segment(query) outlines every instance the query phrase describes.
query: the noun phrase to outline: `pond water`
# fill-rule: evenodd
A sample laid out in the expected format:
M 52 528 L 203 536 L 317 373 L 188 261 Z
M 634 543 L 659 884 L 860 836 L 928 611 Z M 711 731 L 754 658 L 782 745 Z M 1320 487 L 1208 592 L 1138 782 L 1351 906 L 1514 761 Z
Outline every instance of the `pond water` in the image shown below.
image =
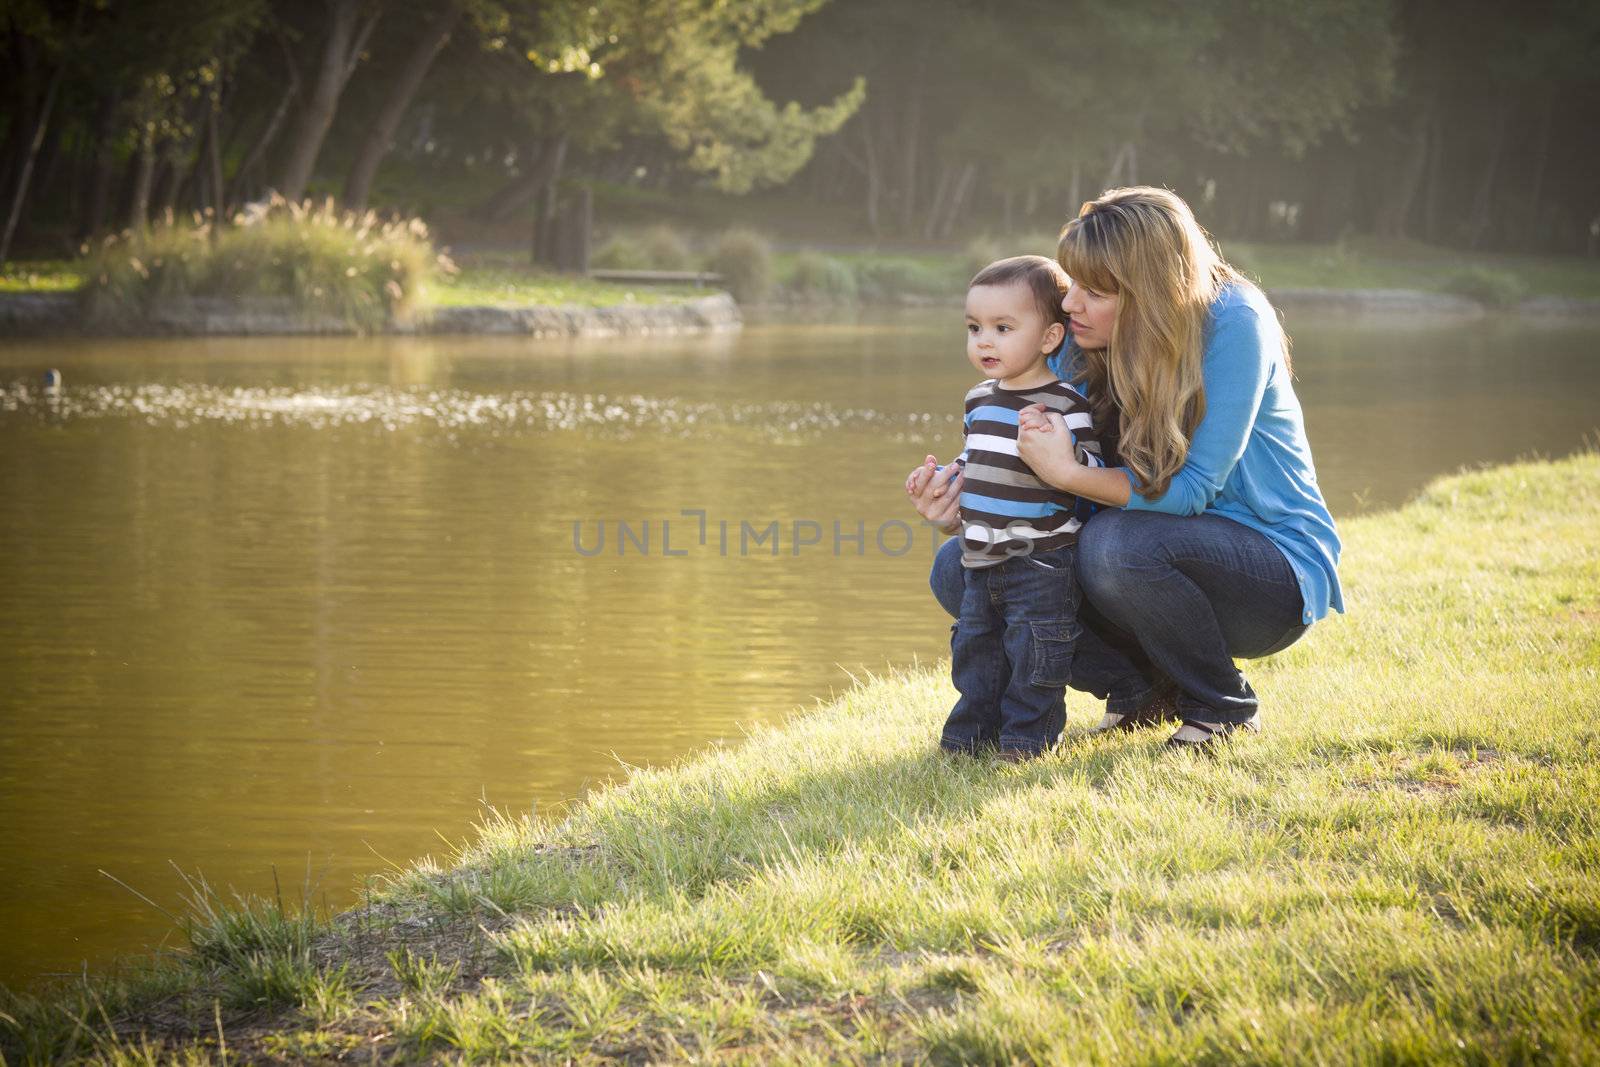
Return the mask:
M 245 892 L 303 894 L 334 909 L 351 903 L 363 877 L 467 839 L 484 806 L 550 812 L 633 766 L 671 761 L 848 687 L 854 674 L 941 657 L 948 633 L 923 584 L 935 541 L 905 505 L 898 484 L 926 450 L 948 457 L 959 444 L 959 400 L 971 383 L 956 311 L 869 314 L 845 324 L 755 323 L 735 337 L 544 343 L 505 338 L 2 341 L 0 353 L 0 982 L 22 985 L 170 937 L 171 921 L 108 876 L 177 911 L 183 872 Z M 1600 327 L 1506 321 L 1447 324 L 1294 315 L 1296 370 L 1325 491 L 1338 516 L 1400 503 L 1432 477 L 1465 464 L 1574 451 L 1600 424 Z M 66 388 L 49 400 L 33 384 L 46 366 L 62 370 Z

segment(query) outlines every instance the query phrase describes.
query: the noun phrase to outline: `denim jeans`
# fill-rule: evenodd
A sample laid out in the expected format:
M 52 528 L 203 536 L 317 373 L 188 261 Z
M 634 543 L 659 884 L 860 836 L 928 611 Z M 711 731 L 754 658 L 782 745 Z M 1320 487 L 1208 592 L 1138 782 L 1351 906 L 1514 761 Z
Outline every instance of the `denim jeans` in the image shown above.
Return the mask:
M 1258 706 L 1256 694 L 1234 664 L 1234 658 L 1259 658 L 1287 648 L 1305 632 L 1302 599 L 1295 575 L 1281 551 L 1265 536 L 1233 520 L 1213 515 L 1175 516 L 1158 513 L 1109 510 L 1098 512 L 1080 531 L 1076 554 L 1082 602 L 1070 685 L 1105 700 L 1107 712 L 1132 712 L 1169 684 L 1177 685 L 1180 715 L 1209 722 L 1241 722 L 1254 716 Z M 929 579 L 937 600 L 954 615 L 961 611 L 959 544 L 953 540 L 940 547 Z
M 994 743 L 1002 749 L 1036 754 L 1055 742 L 1064 724 L 1064 687 L 1068 684 L 1078 626 L 1075 613 L 1079 596 L 1073 547 L 1012 557 L 990 567 L 967 569 L 959 566 L 959 542 L 953 540 L 962 588 L 956 623 L 952 630 L 952 676 L 960 696 L 943 729 L 940 745 L 948 750 L 971 752 Z

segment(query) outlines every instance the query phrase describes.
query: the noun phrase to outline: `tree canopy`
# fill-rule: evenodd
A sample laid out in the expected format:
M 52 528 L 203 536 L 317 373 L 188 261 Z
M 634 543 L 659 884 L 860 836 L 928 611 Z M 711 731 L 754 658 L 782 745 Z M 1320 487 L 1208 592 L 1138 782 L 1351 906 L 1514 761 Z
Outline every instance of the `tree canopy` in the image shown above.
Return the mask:
M 878 240 L 941 241 L 984 230 L 1052 227 L 1105 186 L 1140 181 L 1169 185 L 1193 200 L 1211 229 L 1232 235 L 1328 238 L 1359 231 L 1475 247 L 1592 250 L 1600 236 L 1600 9 L 1582 0 L 1537 0 L 1515 7 L 1474 0 L 1012 0 L 978 6 L 954 0 L 151 0 L 10 0 L 0 12 L 0 186 L 11 232 L 35 249 L 69 248 L 86 236 L 177 210 L 229 210 L 266 192 L 334 197 L 349 207 L 454 212 L 488 227 L 557 211 L 558 191 L 576 182 L 655 191 L 701 187 L 736 196 L 782 186 L 787 200 L 831 213 Z

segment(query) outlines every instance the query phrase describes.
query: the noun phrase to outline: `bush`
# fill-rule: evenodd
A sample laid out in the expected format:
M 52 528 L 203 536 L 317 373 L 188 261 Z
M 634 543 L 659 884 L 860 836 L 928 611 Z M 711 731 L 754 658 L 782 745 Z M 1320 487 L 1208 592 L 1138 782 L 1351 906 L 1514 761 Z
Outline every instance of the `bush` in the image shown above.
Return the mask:
M 86 250 L 84 295 L 92 318 L 141 317 L 159 300 L 184 297 L 287 298 L 302 314 L 331 316 L 364 331 L 414 316 L 425 298 L 427 284 L 438 272 L 454 272 L 453 263 L 433 251 L 425 224 L 419 219 L 381 221 L 375 213 L 356 214 L 337 211 L 330 201 L 320 207 L 275 199 L 240 212 L 226 226 L 199 215 L 184 223 L 170 217 L 145 231 L 127 231 Z
M 799 254 L 794 261 L 790 282 L 792 290 L 803 299 L 823 302 L 852 303 L 858 299 L 859 288 L 855 272 L 848 262 L 808 250 Z
M 641 247 L 650 269 L 680 271 L 694 269 L 694 254 L 683 236 L 670 226 L 662 224 L 649 227 L 640 238 Z
M 967 269 L 969 278 L 986 266 L 998 260 L 1024 254 L 1035 254 L 1055 259 L 1057 245 L 1057 237 L 1041 232 L 1035 232 L 1005 237 L 992 237 L 984 235 L 969 242 L 964 251 L 964 265 Z
M 1447 292 L 1474 300 L 1490 308 L 1503 309 L 1514 307 L 1526 297 L 1526 286 L 1520 278 L 1507 272 L 1483 266 L 1474 266 L 1462 270 L 1451 276 L 1444 285 Z
M 868 301 L 894 303 L 907 296 L 943 298 L 958 298 L 964 293 L 966 283 L 971 277 L 960 264 L 956 269 L 938 267 L 908 258 L 883 258 L 863 261 L 856 268 L 861 298 Z
M 712 270 L 722 275 L 725 285 L 739 303 L 759 302 L 767 296 L 772 284 L 772 255 L 769 242 L 759 233 L 743 229 L 726 231 L 719 239 L 713 251 L 710 265 Z
M 626 235 L 613 234 L 591 252 L 590 263 L 593 268 L 620 270 L 638 270 L 649 269 L 642 247 L 639 242 Z
M 659 224 L 638 232 L 626 231 L 613 234 L 591 254 L 591 264 L 597 268 L 628 270 L 661 270 L 682 271 L 694 269 L 694 255 L 688 243 L 680 233 L 668 225 Z

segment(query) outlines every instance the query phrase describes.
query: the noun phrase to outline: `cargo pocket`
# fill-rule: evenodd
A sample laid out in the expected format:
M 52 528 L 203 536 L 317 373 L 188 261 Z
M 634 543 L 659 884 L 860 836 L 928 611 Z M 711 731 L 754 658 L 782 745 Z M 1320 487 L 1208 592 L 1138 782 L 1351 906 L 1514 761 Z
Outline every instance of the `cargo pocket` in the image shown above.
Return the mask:
M 1075 627 L 1065 623 L 1031 623 L 1031 684 L 1043 687 L 1062 687 L 1069 684 L 1076 636 Z

